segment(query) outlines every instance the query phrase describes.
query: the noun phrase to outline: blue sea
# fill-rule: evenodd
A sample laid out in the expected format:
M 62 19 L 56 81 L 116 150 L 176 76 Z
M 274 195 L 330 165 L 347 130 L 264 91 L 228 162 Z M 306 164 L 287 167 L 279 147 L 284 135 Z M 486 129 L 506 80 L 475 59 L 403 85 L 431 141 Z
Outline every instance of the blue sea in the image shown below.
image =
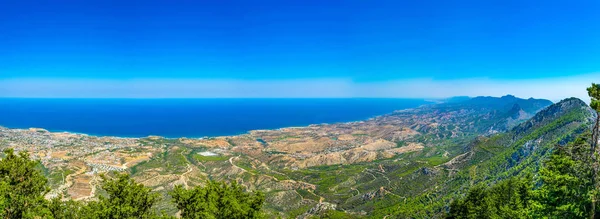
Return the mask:
M 430 103 L 422 99 L 366 99 L 358 98 L 336 99 L 40 99 L 0 98 L 0 126 L 11 128 L 42 128 L 52 131 L 66 131 L 101 136 L 140 137 L 155 135 L 175 138 L 180 137 L 195 137 L 235 135 L 258 129 L 274 129 L 293 126 L 304 126 L 312 124 L 345 122 L 361 120 L 403 109 L 411 108 Z

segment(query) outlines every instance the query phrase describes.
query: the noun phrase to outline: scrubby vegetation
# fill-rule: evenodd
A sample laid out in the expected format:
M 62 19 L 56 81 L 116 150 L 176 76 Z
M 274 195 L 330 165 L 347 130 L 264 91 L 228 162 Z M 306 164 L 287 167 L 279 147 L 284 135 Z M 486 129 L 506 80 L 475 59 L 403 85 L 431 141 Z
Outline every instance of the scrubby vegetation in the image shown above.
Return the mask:
M 242 187 L 238 185 L 235 181 L 230 184 L 222 182 L 215 182 L 209 181 L 205 187 L 197 187 L 191 190 L 184 189 L 182 186 L 177 186 L 171 193 L 174 201 L 181 213 L 181 218 L 213 218 L 217 219 L 240 218 L 260 218 L 262 214 L 260 210 L 264 201 L 264 194 L 257 192 L 252 194 L 244 192 Z

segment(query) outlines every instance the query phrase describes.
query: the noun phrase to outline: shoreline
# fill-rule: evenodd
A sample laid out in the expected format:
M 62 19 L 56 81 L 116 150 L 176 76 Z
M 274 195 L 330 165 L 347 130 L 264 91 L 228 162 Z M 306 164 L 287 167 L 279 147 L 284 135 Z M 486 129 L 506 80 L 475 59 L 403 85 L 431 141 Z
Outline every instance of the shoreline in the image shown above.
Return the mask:
M 145 136 L 128 136 L 106 135 L 102 135 L 85 133 L 65 130 L 52 130 L 38 127 L 18 128 L 9 127 L 1 125 L 0 126 L 2 128 L 13 130 L 30 131 L 33 129 L 42 130 L 49 133 L 64 133 L 69 134 L 86 136 L 100 138 L 111 138 L 134 139 L 141 139 L 153 137 L 158 137 L 166 139 L 196 139 L 213 138 L 230 137 L 251 134 L 251 132 L 260 131 L 275 131 L 283 129 L 291 129 L 306 128 L 311 126 L 322 125 L 327 125 L 340 124 L 360 122 L 383 116 L 388 115 L 392 113 L 386 113 L 388 114 L 379 115 L 364 119 L 350 121 L 330 123 L 323 123 L 303 125 L 291 126 L 284 127 L 278 128 L 254 129 L 246 131 L 244 133 L 225 135 L 219 135 L 209 136 L 207 135 L 199 137 L 189 137 L 185 136 L 179 137 L 172 137 L 160 135 L 156 135 L 152 134 Z M 409 109 L 416 109 L 414 108 L 406 108 Z
M 328 125 L 343 124 L 361 122 L 388 115 L 401 110 L 405 110 L 416 109 L 428 105 L 432 105 L 442 103 L 431 99 L 424 100 L 425 104 L 414 107 L 411 107 L 403 109 L 396 109 L 390 112 L 382 114 L 370 116 L 370 117 L 359 119 L 345 121 L 333 122 L 313 123 L 301 125 L 296 125 L 274 128 L 251 129 L 243 132 L 232 134 L 205 135 L 203 136 L 182 136 L 178 137 L 161 135 L 154 134 L 150 134 L 146 136 L 136 136 L 114 135 L 106 135 L 65 130 L 49 129 L 41 127 L 10 127 L 0 124 L 0 128 L 15 130 L 29 131 L 35 129 L 42 130 L 49 133 L 63 133 L 86 136 L 100 138 L 110 138 L 133 139 L 142 139 L 152 137 L 158 137 L 166 139 L 180 139 L 184 138 L 189 139 L 220 138 L 233 137 L 233 136 L 248 135 L 252 132 L 261 131 L 275 131 L 283 129 L 289 129 L 306 128 L 311 126 Z
M 348 121 L 329 123 L 314 123 L 306 125 L 287 126 L 278 128 L 256 129 L 249 130 L 242 133 L 226 135 L 205 136 L 197 137 L 198 136 L 190 137 L 186 136 L 178 137 L 172 137 L 160 135 L 156 135 L 152 134 L 145 136 L 128 136 L 106 135 L 102 135 L 86 133 L 64 130 L 54 130 L 38 127 L 30 127 L 26 128 L 16 127 L 9 127 L 1 125 L 0 124 L 0 128 L 6 128 L 4 129 L 27 131 L 42 130 L 49 133 L 64 133 L 69 134 L 86 136 L 100 138 L 110 138 L 133 139 L 141 139 L 153 137 L 158 137 L 166 139 L 183 139 L 181 138 L 190 139 L 219 138 L 223 138 L 244 135 L 249 134 L 256 131 L 275 131 L 283 129 L 291 129 L 306 128 L 312 126 L 326 125 L 343 124 L 361 122 L 369 120 L 380 117 L 389 115 L 400 110 L 395 110 L 385 114 L 378 115 L 363 119 Z M 401 110 L 407 110 L 419 108 L 428 105 L 437 103 L 428 100 L 429 104 L 424 104 L 416 107 L 408 108 Z

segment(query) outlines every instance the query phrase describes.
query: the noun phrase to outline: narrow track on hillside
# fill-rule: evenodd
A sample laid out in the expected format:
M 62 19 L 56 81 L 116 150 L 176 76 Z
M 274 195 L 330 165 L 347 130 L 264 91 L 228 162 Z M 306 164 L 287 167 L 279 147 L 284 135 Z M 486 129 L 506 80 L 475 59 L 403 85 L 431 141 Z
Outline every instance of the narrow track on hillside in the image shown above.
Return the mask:
M 234 158 L 238 158 L 241 156 L 235 156 L 237 157 L 233 157 L 229 158 L 229 163 L 234 167 L 241 170 L 242 172 L 246 172 L 252 174 L 250 175 L 255 175 L 257 174 L 247 171 L 247 170 L 236 165 L 235 164 L 233 161 Z
M 53 190 L 45 196 L 50 197 L 54 195 L 56 195 L 57 196 L 70 188 L 74 183 L 72 178 L 77 175 L 83 174 L 87 169 L 87 166 L 84 165 L 81 169 L 80 167 L 79 170 L 77 172 L 69 174 L 63 179 L 63 185 L 59 186 L 57 189 Z M 65 197 L 63 197 L 64 200 L 68 199 Z
M 188 189 L 189 187 L 187 182 L 189 177 L 185 176 L 193 171 L 193 168 L 188 162 L 187 166 L 188 170 L 184 173 L 180 175 L 180 179 L 179 179 L 183 184 L 185 189 Z

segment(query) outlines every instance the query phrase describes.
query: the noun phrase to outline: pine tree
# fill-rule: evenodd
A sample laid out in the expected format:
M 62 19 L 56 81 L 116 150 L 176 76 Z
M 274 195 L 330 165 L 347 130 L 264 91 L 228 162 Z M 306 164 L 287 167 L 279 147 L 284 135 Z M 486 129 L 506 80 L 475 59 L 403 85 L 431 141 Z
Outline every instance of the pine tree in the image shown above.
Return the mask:
M 260 211 L 264 201 L 264 196 L 261 192 L 250 193 L 244 192 L 243 188 L 234 181 L 230 184 L 223 182 L 218 182 L 208 181 L 205 186 L 198 186 L 188 191 L 179 185 L 170 193 L 173 198 L 173 201 L 181 211 L 181 217 L 185 219 L 211 218 L 214 219 L 226 219 L 259 218 L 262 216 Z
M 471 188 L 464 198 L 454 200 L 450 205 L 450 211 L 447 218 L 458 219 L 514 218 L 530 218 L 530 203 L 532 196 L 532 181 L 530 177 L 516 178 L 513 177 L 502 181 L 488 188 L 481 184 Z
M 0 216 L 3 218 L 32 218 L 36 216 L 48 217 L 50 213 L 46 207 L 47 203 L 43 196 L 49 191 L 47 184 L 47 180 L 44 176 L 39 167 L 39 162 L 30 160 L 29 155 L 24 152 L 20 152 L 17 156 L 11 148 L 4 151 L 6 157 L 0 161 Z
M 106 191 L 108 195 L 106 196 L 100 196 L 98 201 L 89 202 L 83 209 L 82 218 L 126 219 L 144 219 L 157 218 L 161 217 L 152 208 L 159 200 L 158 194 L 152 193 L 150 188 L 145 187 L 141 184 L 136 183 L 128 174 L 117 174 L 114 179 L 109 179 L 105 176 L 102 176 L 103 180 L 102 189 Z
M 596 202 L 598 193 L 600 190 L 600 182 L 598 182 L 598 173 L 599 169 L 598 164 L 598 157 L 597 146 L 600 135 L 599 124 L 600 126 L 600 84 L 592 83 L 592 86 L 587 88 L 588 94 L 590 96 L 591 100 L 590 104 L 591 108 L 595 110 L 596 114 L 596 120 L 592 130 L 591 147 L 590 156 L 591 154 L 593 165 L 593 174 L 592 179 L 594 187 L 594 191 L 591 193 L 592 199 L 592 204 L 590 212 L 590 218 L 595 218 L 596 214 Z
M 593 190 L 593 184 L 592 180 L 593 170 L 587 150 L 590 146 L 588 143 L 587 134 L 577 139 L 567 147 L 563 147 L 557 146 L 548 160 L 544 162 L 543 168 L 540 171 L 540 181 L 541 187 L 535 191 L 535 212 L 538 217 L 559 218 L 587 218 L 592 214 L 590 210 L 593 205 L 590 195 Z
M 83 206 L 83 203 L 71 200 L 63 201 L 59 198 L 58 197 L 51 200 L 48 206 L 49 210 L 51 214 L 54 219 L 64 219 L 81 218 L 85 215 L 82 215 L 82 211 L 81 210 Z

